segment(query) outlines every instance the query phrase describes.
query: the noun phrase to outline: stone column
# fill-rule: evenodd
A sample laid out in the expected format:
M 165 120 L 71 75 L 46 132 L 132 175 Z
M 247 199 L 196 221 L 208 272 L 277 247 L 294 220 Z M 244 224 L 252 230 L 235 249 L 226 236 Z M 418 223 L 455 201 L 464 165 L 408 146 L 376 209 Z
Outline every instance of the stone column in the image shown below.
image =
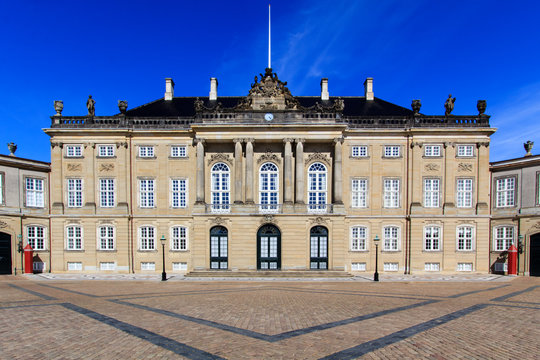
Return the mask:
M 244 140 L 246 143 L 246 168 L 245 191 L 245 200 L 246 204 L 254 204 L 253 181 L 253 147 L 254 139 L 250 138 Z
M 305 141 L 305 139 L 296 139 L 296 169 L 295 173 L 296 177 L 296 203 L 300 204 L 304 204 L 304 170 L 303 157 L 304 159 L 303 152 L 303 144 Z
M 243 139 L 232 139 L 235 144 L 234 164 L 235 170 L 235 190 L 234 203 L 239 204 L 243 203 L 242 198 L 242 145 Z
M 287 204 L 291 204 L 293 201 L 293 189 L 292 166 L 292 151 L 291 142 L 294 140 L 290 138 L 286 138 L 283 140 L 285 144 L 284 153 L 284 203 Z
M 59 142 L 51 142 L 51 162 L 50 195 L 50 200 L 52 203 L 52 213 L 57 214 L 63 213 L 64 206 L 63 201 L 64 201 L 63 196 L 65 189 L 66 183 L 63 177 L 63 143 Z
M 84 147 L 86 151 L 84 153 L 85 157 L 84 162 L 87 176 L 83 177 L 84 194 L 87 195 L 83 198 L 85 199 L 85 207 L 92 208 L 95 212 L 96 204 L 96 182 L 95 155 L 95 151 L 96 143 L 85 143 Z
M 334 157 L 334 172 L 333 170 L 334 178 L 334 192 L 333 196 L 334 200 L 333 203 L 339 205 L 343 204 L 343 197 L 342 174 L 342 148 L 343 138 L 337 138 L 333 140 L 335 144 Z
M 196 181 L 197 184 L 196 189 L 196 204 L 205 204 L 205 182 L 204 159 L 204 148 L 205 140 L 197 138 L 193 140 L 196 145 L 197 168 Z

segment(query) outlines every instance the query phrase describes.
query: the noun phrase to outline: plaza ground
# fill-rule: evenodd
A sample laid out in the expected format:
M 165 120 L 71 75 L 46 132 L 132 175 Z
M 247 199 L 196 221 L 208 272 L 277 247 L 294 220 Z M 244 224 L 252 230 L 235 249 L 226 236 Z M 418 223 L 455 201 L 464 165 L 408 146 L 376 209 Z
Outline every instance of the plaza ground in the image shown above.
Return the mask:
M 370 282 L 367 277 L 344 281 L 314 280 L 253 279 L 233 280 L 172 278 L 166 282 L 158 282 L 159 276 L 112 278 L 94 277 L 42 276 L 0 276 L 0 359 L 7 359 L 99 359 L 214 359 L 350 359 L 362 357 L 372 359 L 539 359 L 540 350 L 540 278 L 528 277 L 513 278 L 487 275 L 482 277 L 385 277 L 378 283 Z

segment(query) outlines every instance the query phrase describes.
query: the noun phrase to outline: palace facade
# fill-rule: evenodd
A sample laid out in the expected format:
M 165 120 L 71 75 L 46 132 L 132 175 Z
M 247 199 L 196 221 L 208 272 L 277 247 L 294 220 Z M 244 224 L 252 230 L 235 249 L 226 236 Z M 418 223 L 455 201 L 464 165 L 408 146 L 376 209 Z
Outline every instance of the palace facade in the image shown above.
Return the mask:
M 163 254 L 167 272 L 286 270 L 329 270 L 354 273 L 375 271 L 375 251 L 378 249 L 379 272 L 423 273 L 488 272 L 490 268 L 490 199 L 489 142 L 492 132 L 483 102 L 479 100 L 477 115 L 452 116 L 453 103 L 447 106 L 446 115 L 425 115 L 420 112 L 420 101 L 414 99 L 411 110 L 374 97 L 372 78 L 365 80 L 363 96 L 335 97 L 329 94 L 327 79 L 321 79 L 321 96 L 295 97 L 270 68 L 252 84 L 246 97 L 218 97 L 216 79 L 212 77 L 209 97 L 175 97 L 173 79 L 166 79 L 165 97 L 129 110 L 125 101 L 119 102 L 120 114 L 95 117 L 92 102 L 87 116 L 62 116 L 60 107 L 46 132 L 51 138 L 51 183 L 50 248 L 53 272 L 161 272 Z

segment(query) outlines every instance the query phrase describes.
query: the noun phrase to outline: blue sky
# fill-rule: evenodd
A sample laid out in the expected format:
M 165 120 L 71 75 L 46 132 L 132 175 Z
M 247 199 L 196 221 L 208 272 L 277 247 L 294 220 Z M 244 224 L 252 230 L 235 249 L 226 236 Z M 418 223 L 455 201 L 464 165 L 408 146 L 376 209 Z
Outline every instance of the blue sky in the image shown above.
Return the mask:
M 412 99 L 422 99 L 422 114 L 444 114 L 443 103 L 450 92 L 456 99 L 454 114 L 476 114 L 476 100 L 486 98 L 492 126 L 499 129 L 492 138 L 491 162 L 524 155 L 522 143 L 532 139 L 540 148 L 540 29 L 537 19 L 540 3 L 536 1 L 433 1 L 273 0 L 272 5 L 272 66 L 294 95 L 320 95 L 320 77 L 329 77 L 330 95 L 335 96 L 363 95 L 363 80 L 373 76 L 375 96 L 408 108 Z M 50 159 L 49 138 L 40 130 L 50 125 L 50 116 L 54 114 L 53 100 L 64 100 L 64 115 L 84 115 L 86 99 L 90 93 L 96 101 L 96 115 L 117 114 L 117 99 L 127 99 L 131 108 L 164 96 L 165 76 L 175 79 L 175 96 L 208 96 L 210 77 L 218 77 L 220 96 L 246 95 L 254 76 L 264 71 L 267 64 L 267 1 L 39 1 L 0 1 L 0 37 L 4 48 L 0 52 L 0 154 L 8 154 L 6 143 L 12 141 L 19 145 L 18 156 L 46 161 Z

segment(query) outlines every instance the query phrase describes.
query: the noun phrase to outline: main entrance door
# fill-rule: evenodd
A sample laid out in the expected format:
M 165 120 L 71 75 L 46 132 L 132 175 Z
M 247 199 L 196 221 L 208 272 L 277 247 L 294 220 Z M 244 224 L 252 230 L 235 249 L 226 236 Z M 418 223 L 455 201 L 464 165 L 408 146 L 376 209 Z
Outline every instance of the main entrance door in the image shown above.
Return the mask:
M 11 253 L 11 235 L 1 232 L 0 233 L 0 274 L 12 274 Z
M 265 225 L 260 228 L 257 234 L 257 269 L 262 270 L 277 270 L 281 268 L 281 237 L 279 229 L 272 225 Z
M 225 227 L 219 226 L 215 226 L 210 231 L 210 269 L 228 269 L 228 231 Z
M 316 226 L 311 229 L 310 234 L 310 269 L 328 269 L 328 231 L 325 227 L 321 226 Z
M 540 276 L 540 234 L 535 234 L 530 237 L 530 253 L 529 272 L 530 276 Z

